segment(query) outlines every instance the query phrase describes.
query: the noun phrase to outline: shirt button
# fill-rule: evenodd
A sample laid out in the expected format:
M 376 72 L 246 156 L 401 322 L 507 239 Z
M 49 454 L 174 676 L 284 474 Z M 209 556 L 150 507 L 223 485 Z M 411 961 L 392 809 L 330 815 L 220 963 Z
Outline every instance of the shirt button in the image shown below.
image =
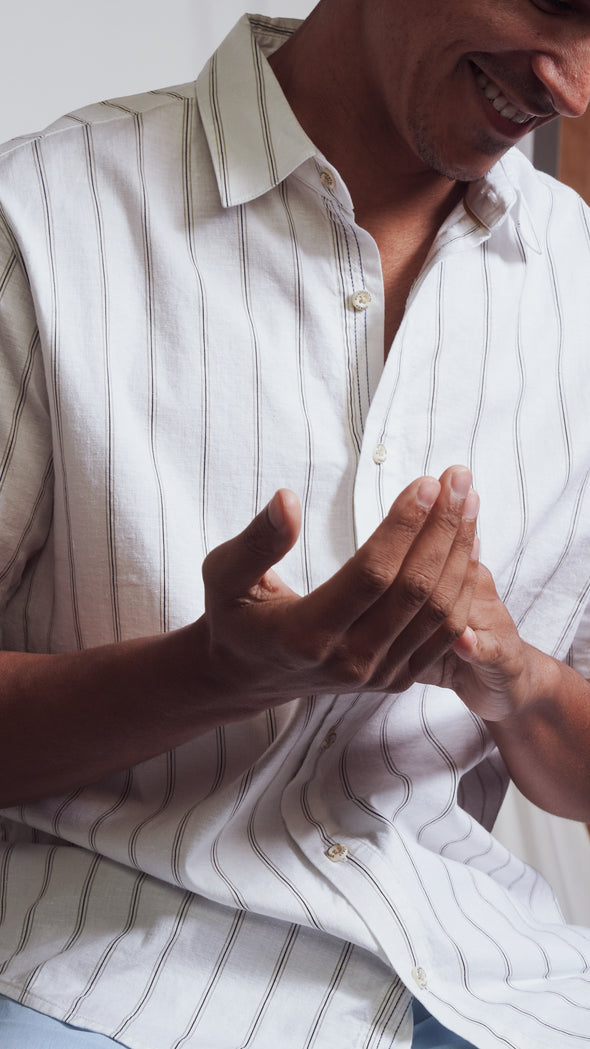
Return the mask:
M 426 972 L 423 968 L 418 966 L 413 968 L 411 972 L 412 977 L 417 986 L 421 989 L 427 989 L 427 976 Z
M 350 300 L 351 304 L 356 311 L 359 312 L 365 311 L 371 303 L 372 299 L 370 292 L 365 289 L 361 289 L 361 290 L 354 292 L 351 296 Z
M 386 446 L 380 443 L 374 448 L 373 455 L 373 460 L 375 464 L 380 465 L 386 461 L 388 456 L 388 452 Z
M 330 190 L 334 189 L 336 185 L 336 181 L 335 177 L 332 172 L 328 169 L 322 169 L 320 173 L 320 180 L 325 188 Z
M 325 853 L 327 858 L 336 863 L 346 860 L 350 852 L 349 848 L 345 845 L 337 843 L 328 848 Z

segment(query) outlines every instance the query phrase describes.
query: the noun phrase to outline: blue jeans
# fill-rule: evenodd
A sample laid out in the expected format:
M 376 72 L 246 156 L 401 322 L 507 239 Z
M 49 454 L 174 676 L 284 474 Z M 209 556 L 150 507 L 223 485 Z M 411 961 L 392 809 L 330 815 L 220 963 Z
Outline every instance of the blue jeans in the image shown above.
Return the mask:
M 60 1021 L 31 1009 L 0 995 L 0 1049 L 121 1049 L 121 1044 L 103 1035 L 65 1024 Z
M 0 1049 L 121 1049 L 121 1044 L 103 1035 L 69 1025 L 19 1004 L 0 995 Z M 419 1003 L 414 1002 L 414 1019 L 415 1025 L 412 1049 L 473 1049 L 472 1045 L 441 1026 Z
M 412 1049 L 475 1049 L 472 1045 L 456 1034 L 445 1028 L 427 1012 L 427 1010 L 415 998 L 413 1007 L 414 1021 L 414 1034 L 412 1044 Z

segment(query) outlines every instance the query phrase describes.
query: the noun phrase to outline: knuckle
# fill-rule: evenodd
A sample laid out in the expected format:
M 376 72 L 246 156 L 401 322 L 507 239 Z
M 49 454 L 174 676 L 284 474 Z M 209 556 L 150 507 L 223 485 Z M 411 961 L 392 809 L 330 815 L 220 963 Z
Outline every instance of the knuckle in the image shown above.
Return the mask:
M 327 661 L 331 647 L 330 640 L 323 634 L 310 631 L 300 632 L 290 638 L 288 646 L 289 650 L 295 653 L 297 665 L 309 668 L 319 667 Z
M 348 688 L 352 690 L 367 688 L 371 680 L 371 669 L 367 664 L 365 660 L 359 659 L 348 664 L 348 672 L 345 681 Z
M 341 646 L 332 653 L 330 668 L 334 678 L 344 686 L 353 690 L 364 687 L 370 682 L 373 675 L 374 662 L 372 654 L 366 651 L 361 652 L 351 652 L 347 646 Z
M 449 598 L 444 595 L 435 593 L 430 598 L 427 603 L 427 614 L 429 619 L 433 624 L 437 625 L 449 622 L 453 609 L 453 605 Z
M 411 610 L 422 606 L 428 601 L 432 594 L 433 582 L 431 578 L 425 573 L 415 571 L 400 579 L 401 586 L 400 591 L 401 604 Z
M 454 591 L 446 589 L 441 585 L 433 591 L 424 604 L 421 616 L 424 634 L 435 635 L 446 645 L 453 643 L 463 632 L 465 625 L 462 609 L 462 605 L 457 603 L 457 596 Z
M 359 559 L 358 572 L 356 583 L 359 594 L 368 601 L 375 600 L 383 594 L 391 585 L 393 577 L 391 569 L 383 560 L 372 554 L 370 558 L 366 557 Z
M 464 621 L 460 620 L 452 616 L 448 616 L 441 625 L 437 633 L 437 639 L 440 645 L 443 649 L 447 649 L 453 645 L 462 635 L 466 625 Z
M 386 692 L 392 690 L 392 683 L 396 681 L 396 674 L 388 667 L 382 666 L 372 675 L 371 682 L 370 681 L 372 690 L 380 692 Z
M 442 631 L 444 642 L 446 647 L 450 647 L 460 638 L 463 633 L 465 628 L 465 624 L 460 624 L 449 619 L 443 626 Z

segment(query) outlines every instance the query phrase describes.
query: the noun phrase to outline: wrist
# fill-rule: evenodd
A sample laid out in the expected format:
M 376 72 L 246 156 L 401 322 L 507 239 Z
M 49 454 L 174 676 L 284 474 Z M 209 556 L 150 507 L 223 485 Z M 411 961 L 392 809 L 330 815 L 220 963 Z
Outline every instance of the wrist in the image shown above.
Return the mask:
M 507 726 L 521 722 L 534 714 L 540 714 L 543 709 L 550 707 L 559 691 L 563 665 L 557 660 L 526 642 L 521 641 L 521 650 L 519 658 L 520 667 L 506 693 L 509 705 L 505 714 L 493 722 L 499 726 Z

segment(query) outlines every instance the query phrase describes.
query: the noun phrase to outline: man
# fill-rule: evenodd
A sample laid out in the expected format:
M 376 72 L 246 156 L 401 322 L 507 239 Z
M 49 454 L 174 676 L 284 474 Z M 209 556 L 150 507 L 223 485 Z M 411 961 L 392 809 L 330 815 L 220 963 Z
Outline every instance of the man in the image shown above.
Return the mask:
M 2 528 L 2 774 L 1 941 L 2 1044 L 154 1047 L 377 1044 L 579 1049 L 588 1043 L 590 933 L 564 925 L 547 885 L 489 835 L 510 772 L 531 799 L 569 818 L 589 819 L 588 484 L 590 449 L 586 412 L 588 216 L 580 202 L 507 151 L 524 133 L 558 114 L 582 113 L 590 94 L 590 5 L 523 0 L 324 0 L 301 27 L 257 17 L 241 22 L 194 85 L 95 106 L 65 118 L 44 134 L 7 145 L 1 158 Z

